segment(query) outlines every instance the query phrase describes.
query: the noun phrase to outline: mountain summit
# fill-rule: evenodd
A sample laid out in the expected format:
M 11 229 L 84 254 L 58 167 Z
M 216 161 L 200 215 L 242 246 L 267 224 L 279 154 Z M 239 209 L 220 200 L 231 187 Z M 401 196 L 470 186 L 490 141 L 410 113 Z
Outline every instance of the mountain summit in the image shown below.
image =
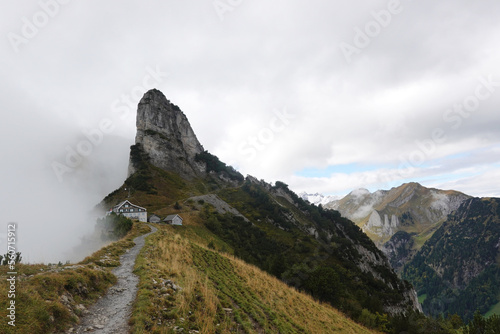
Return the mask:
M 381 190 L 371 193 L 365 189 L 355 190 L 340 200 L 329 203 L 327 207 L 338 210 L 345 216 L 355 222 L 376 241 L 386 241 L 399 230 L 407 226 L 423 225 L 427 227 L 446 218 L 448 214 L 457 209 L 461 203 L 471 197 L 459 192 L 450 190 L 448 191 L 424 187 L 418 183 L 412 182 L 387 190 Z
M 183 177 L 190 179 L 194 177 L 199 176 L 203 173 L 205 168 L 203 164 L 195 161 L 196 154 L 200 154 L 204 151 L 195 134 L 187 118 L 180 108 L 168 100 L 163 93 L 156 89 L 152 89 L 145 94 L 139 103 L 138 107 L 136 124 L 137 126 L 137 131 L 135 143 L 141 146 L 143 151 L 148 155 L 151 164 L 162 169 L 177 172 Z M 129 166 L 129 176 L 133 174 L 137 169 L 131 159 Z

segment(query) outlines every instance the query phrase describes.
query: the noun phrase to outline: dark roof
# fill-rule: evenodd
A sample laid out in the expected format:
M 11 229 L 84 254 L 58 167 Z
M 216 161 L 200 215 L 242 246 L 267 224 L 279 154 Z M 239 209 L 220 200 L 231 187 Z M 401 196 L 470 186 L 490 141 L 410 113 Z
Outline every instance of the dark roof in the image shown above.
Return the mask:
M 126 200 L 120 203 L 113 207 L 115 208 L 112 209 L 118 209 L 126 203 L 130 204 L 131 206 L 136 207 L 141 209 L 145 209 L 143 210 L 147 211 L 146 209 L 142 207 L 131 203 L 130 201 Z
M 179 216 L 179 217 L 182 221 L 182 216 L 181 218 L 178 214 L 172 214 L 174 215 L 169 215 L 163 220 L 166 221 L 172 220 L 177 216 Z

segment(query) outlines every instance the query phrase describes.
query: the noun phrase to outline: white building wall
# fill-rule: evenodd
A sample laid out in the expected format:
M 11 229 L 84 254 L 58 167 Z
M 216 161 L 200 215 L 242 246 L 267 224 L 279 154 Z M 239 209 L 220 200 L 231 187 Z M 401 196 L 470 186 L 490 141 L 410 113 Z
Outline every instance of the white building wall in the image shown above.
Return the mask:
M 175 225 L 182 225 L 182 219 L 178 216 L 177 216 L 172 220 L 172 224 Z
M 128 218 L 132 219 L 136 219 L 142 222 L 147 222 L 147 212 L 122 212 L 118 214 L 121 214 Z

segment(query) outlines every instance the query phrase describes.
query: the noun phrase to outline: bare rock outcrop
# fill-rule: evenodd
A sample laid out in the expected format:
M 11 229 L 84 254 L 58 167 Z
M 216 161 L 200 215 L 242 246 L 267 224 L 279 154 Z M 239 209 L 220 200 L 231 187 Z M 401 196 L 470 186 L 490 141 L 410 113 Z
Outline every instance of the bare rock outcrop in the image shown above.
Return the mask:
M 153 165 L 168 171 L 173 171 L 185 178 L 191 179 L 204 173 L 205 169 L 205 164 L 195 161 L 195 155 L 204 151 L 203 147 L 199 142 L 185 114 L 181 111 L 179 107 L 169 101 L 161 91 L 153 89 L 145 93 L 138 106 L 136 125 L 137 125 L 136 144 L 140 144 L 145 153 L 149 156 L 150 161 Z M 129 176 L 135 172 L 135 167 L 131 161 L 129 164 Z

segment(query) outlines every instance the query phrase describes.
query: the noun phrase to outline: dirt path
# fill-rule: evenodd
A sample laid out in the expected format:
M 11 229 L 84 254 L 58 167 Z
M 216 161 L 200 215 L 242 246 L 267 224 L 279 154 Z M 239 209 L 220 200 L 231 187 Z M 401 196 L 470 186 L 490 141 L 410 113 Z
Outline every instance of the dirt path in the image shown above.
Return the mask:
M 133 239 L 136 245 L 120 257 L 120 266 L 113 269 L 113 273 L 117 276 L 118 280 L 116 284 L 109 289 L 107 293 L 88 309 L 89 313 L 83 317 L 81 322 L 71 333 L 117 333 L 124 334 L 129 332 L 129 328 L 128 321 L 130 317 L 133 302 L 136 296 L 139 279 L 133 272 L 135 260 L 145 243 L 145 238 L 150 234 L 156 232 L 157 228 L 150 225 L 153 231 Z

